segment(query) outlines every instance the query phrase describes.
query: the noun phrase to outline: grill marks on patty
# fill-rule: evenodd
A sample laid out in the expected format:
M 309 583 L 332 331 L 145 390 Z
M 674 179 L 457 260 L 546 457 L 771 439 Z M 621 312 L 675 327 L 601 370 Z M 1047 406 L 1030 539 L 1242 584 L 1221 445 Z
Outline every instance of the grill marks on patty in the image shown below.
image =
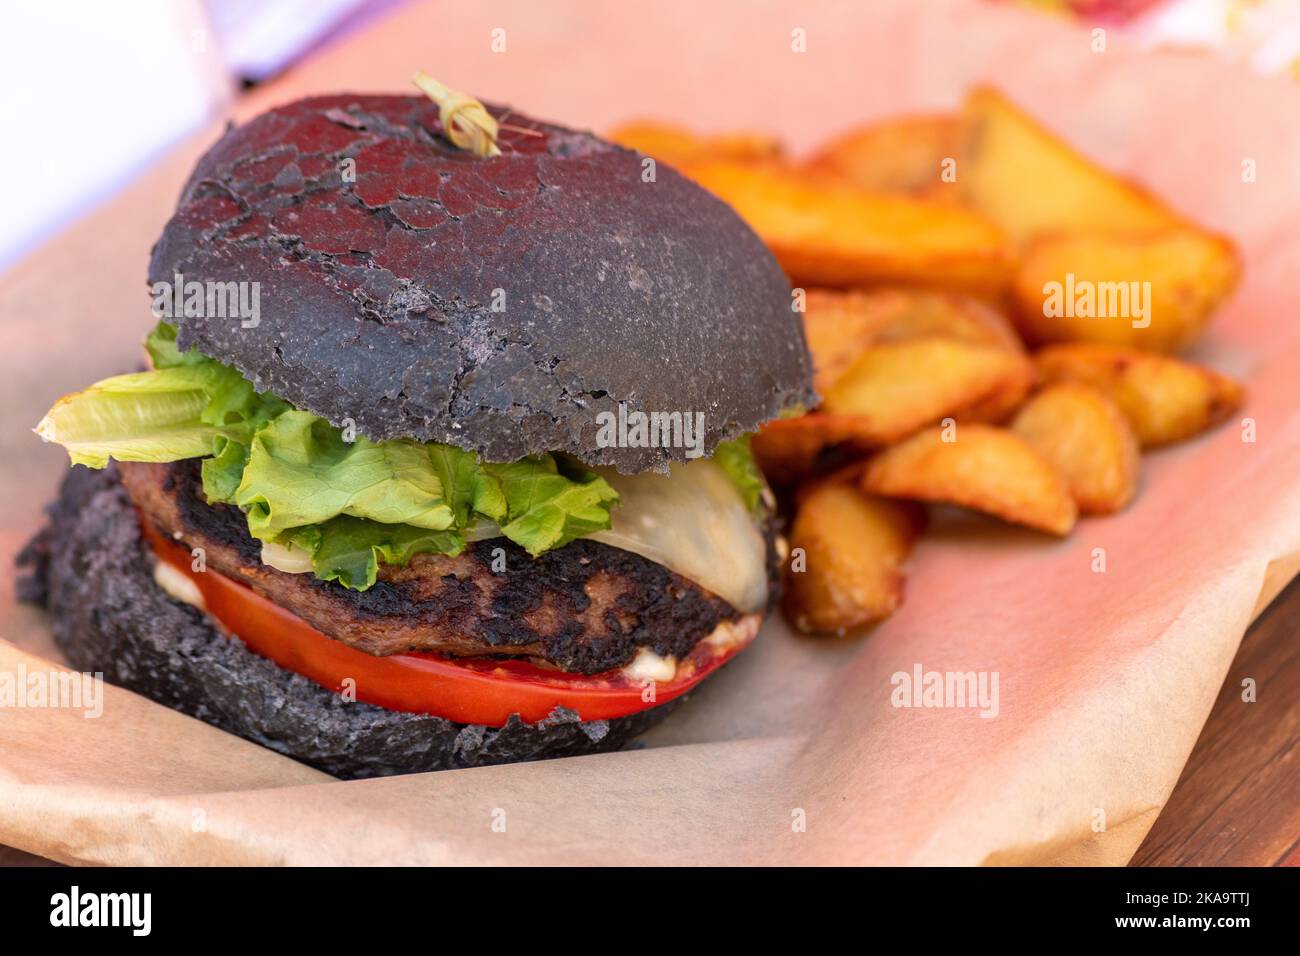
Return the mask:
M 307 574 L 288 574 L 260 563 L 261 544 L 249 535 L 243 513 L 233 506 L 208 504 L 203 496 L 197 460 L 167 464 L 119 463 L 122 481 L 137 507 L 163 534 L 177 538 L 187 547 L 203 547 L 207 566 L 249 586 L 329 636 L 371 654 L 382 655 L 423 649 L 455 656 L 525 656 L 573 672 L 594 673 L 628 664 L 641 646 L 660 654 L 682 656 L 721 622 L 741 616 L 728 603 L 663 566 L 632 553 L 583 538 L 535 559 L 505 538 L 470 543 L 459 556 L 419 554 L 405 567 L 381 566 L 378 582 L 368 591 L 353 591 Z M 504 548 L 506 571 L 490 570 L 495 549 Z

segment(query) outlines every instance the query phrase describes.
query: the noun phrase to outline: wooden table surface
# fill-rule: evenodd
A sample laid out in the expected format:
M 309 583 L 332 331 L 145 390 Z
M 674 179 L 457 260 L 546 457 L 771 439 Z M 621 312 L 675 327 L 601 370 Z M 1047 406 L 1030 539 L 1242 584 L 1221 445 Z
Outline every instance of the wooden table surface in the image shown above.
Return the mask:
M 1300 640 L 1300 579 L 1296 579 L 1276 598 L 1247 631 L 1206 724 L 1167 804 L 1132 860 L 1131 865 L 1206 865 L 1245 866 L 1300 865 Z M 1243 681 L 1249 678 L 1255 680 L 1256 702 L 1243 702 Z

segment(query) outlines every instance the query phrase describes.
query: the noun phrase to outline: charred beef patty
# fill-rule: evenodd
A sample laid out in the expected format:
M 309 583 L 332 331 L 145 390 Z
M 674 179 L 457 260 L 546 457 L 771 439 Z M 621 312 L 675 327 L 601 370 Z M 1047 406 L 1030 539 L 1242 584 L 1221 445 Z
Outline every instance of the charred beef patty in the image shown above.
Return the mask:
M 77 466 L 66 477 L 58 499 L 50 508 L 51 521 L 18 559 L 33 572 L 20 582 L 20 597 L 48 608 L 55 639 L 74 668 L 102 672 L 108 681 L 337 776 L 353 778 L 460 768 L 616 750 L 668 714 L 684 697 L 626 717 L 582 723 L 573 711 L 558 707 L 544 721 L 527 725 L 514 716 L 503 728 L 463 725 L 436 716 L 392 711 L 360 702 L 351 702 L 254 653 L 220 631 L 206 614 L 170 598 L 152 579 L 153 558 L 141 537 L 136 511 L 112 468 L 96 472 Z
M 643 556 L 597 542 L 581 539 L 535 558 L 503 537 L 469 544 L 459 556 L 418 554 L 407 567 L 381 566 L 380 580 L 369 590 L 357 591 L 304 574 L 285 573 L 260 562 L 261 544 L 249 535 L 243 513 L 229 505 L 208 505 L 203 495 L 197 460 L 167 464 L 120 463 L 117 467 L 133 501 L 164 535 L 175 537 L 188 548 L 203 547 L 207 566 L 247 585 L 331 637 L 377 656 L 419 649 L 455 656 L 497 655 L 526 656 L 570 672 L 595 673 L 628 664 L 642 646 L 664 656 L 682 656 L 722 622 L 742 616 L 729 603 Z M 492 571 L 493 553 L 499 548 L 505 551 L 505 571 Z

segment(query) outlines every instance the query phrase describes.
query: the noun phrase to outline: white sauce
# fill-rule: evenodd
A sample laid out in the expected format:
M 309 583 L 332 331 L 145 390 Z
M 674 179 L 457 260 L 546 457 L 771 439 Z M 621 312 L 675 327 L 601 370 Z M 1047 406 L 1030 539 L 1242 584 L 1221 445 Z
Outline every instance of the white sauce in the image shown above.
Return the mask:
M 624 675 L 633 680 L 650 680 L 660 683 L 671 682 L 676 675 L 677 667 L 677 658 L 660 656 L 647 647 L 641 647 L 632 662 L 623 668 Z
M 747 643 L 755 638 L 763 619 L 761 614 L 749 614 L 737 620 L 721 622 L 704 641 L 719 652 L 724 652 L 735 646 Z
M 206 607 L 203 596 L 196 583 L 179 570 L 163 560 L 156 560 L 153 575 L 156 584 L 173 599 L 193 606 L 202 610 Z

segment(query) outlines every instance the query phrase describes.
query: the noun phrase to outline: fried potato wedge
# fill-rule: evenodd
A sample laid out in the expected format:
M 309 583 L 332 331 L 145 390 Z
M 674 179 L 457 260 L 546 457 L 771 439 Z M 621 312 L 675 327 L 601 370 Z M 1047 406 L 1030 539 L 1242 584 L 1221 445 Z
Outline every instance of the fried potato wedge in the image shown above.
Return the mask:
M 1002 424 L 1022 405 L 1037 382 L 1037 373 L 1032 363 L 1027 361 L 1021 366 L 1018 374 L 1007 378 L 986 397 L 956 412 L 953 416 L 957 421 Z
M 963 106 L 957 181 L 964 201 L 1002 228 L 1013 239 L 1021 242 L 1039 234 L 1071 230 L 1150 231 L 1181 225 L 1180 217 L 1143 188 L 1100 167 L 1028 116 L 995 89 L 984 87 L 972 91 Z
M 955 290 L 986 292 L 1002 289 L 1010 278 L 1013 250 L 999 230 L 981 216 L 962 207 L 937 201 L 869 192 L 779 164 L 750 164 L 722 160 L 688 163 L 681 171 L 727 203 L 756 231 L 797 285 L 848 287 L 887 282 L 930 285 Z
M 951 441 L 945 441 L 946 428 L 930 428 L 876 455 L 864 471 L 861 486 L 868 494 L 956 504 L 1055 535 L 1066 535 L 1077 519 L 1077 507 L 1062 476 L 1022 438 L 1007 430 L 983 424 L 957 425 Z
M 1024 352 L 1020 337 L 1006 318 L 985 302 L 968 296 L 911 289 L 888 288 L 869 291 L 844 291 L 811 289 L 806 292 L 804 327 L 815 368 L 815 386 L 820 393 L 829 389 L 865 349 L 878 343 L 935 335 L 998 346 L 1017 352 Z
M 811 633 L 841 633 L 890 616 L 902 601 L 904 582 L 901 566 L 910 551 L 918 528 L 914 516 L 904 503 L 866 496 L 854 483 L 829 481 L 814 485 L 802 498 L 789 533 L 791 556 L 786 566 L 784 609 L 798 630 Z
M 1228 417 L 1240 407 L 1244 399 L 1243 387 L 1231 378 L 1206 367 L 1167 356 L 1137 350 L 1087 343 L 1073 343 L 1047 347 L 1035 354 L 1035 362 L 1043 382 L 1074 382 L 1088 385 L 1108 396 L 1129 420 L 1141 447 L 1153 447 L 1187 439 Z
M 823 396 L 823 410 L 831 415 L 852 416 L 861 419 L 863 432 L 880 444 L 892 443 L 932 423 L 987 402 L 1005 390 L 1024 392 L 1034 373 L 1029 358 L 1005 348 L 947 337 L 929 336 L 877 344 L 867 349 Z
M 1120 510 L 1131 501 L 1137 486 L 1139 466 L 1139 445 L 1128 420 L 1112 401 L 1091 386 L 1061 382 L 1043 389 L 1020 409 L 1011 425 L 1011 430 L 1027 442 L 1062 475 L 1081 513 L 1106 514 Z
M 1012 284 L 1014 317 L 1024 336 L 1032 342 L 1093 341 L 1170 353 L 1187 345 L 1198 335 L 1219 304 L 1230 294 L 1241 276 L 1241 262 L 1234 244 L 1225 238 L 1189 229 L 1176 229 L 1157 234 L 1075 233 L 1035 238 L 1026 245 Z
M 751 438 L 751 450 L 770 484 L 777 487 L 790 487 L 844 460 L 866 454 L 881 444 L 868 422 L 858 417 L 814 412 L 797 418 L 779 419 L 766 423 Z
M 1020 354 L 1025 352 L 1024 344 L 1015 328 L 1002 313 L 981 299 L 962 295 L 920 290 L 901 290 L 893 289 L 854 294 L 863 296 L 868 306 L 878 309 L 884 315 L 876 341 L 889 342 L 928 336 L 942 336 L 998 347 Z
M 625 147 L 636 150 L 674 166 L 705 159 L 724 159 L 744 162 L 776 159 L 782 155 L 782 145 L 776 137 L 760 133 L 700 134 L 678 124 L 647 120 L 624 123 L 607 133 L 607 138 Z
M 864 351 L 878 340 L 882 329 L 903 299 L 890 293 L 885 294 L 811 289 L 806 292 L 803 320 L 805 335 L 814 366 L 814 388 L 823 394 L 837 382 Z
M 805 169 L 834 176 L 863 189 L 880 192 L 921 193 L 946 186 L 941 177 L 943 161 L 956 158 L 961 129 L 958 117 L 946 114 L 898 116 L 857 128 L 832 140 L 807 161 Z

